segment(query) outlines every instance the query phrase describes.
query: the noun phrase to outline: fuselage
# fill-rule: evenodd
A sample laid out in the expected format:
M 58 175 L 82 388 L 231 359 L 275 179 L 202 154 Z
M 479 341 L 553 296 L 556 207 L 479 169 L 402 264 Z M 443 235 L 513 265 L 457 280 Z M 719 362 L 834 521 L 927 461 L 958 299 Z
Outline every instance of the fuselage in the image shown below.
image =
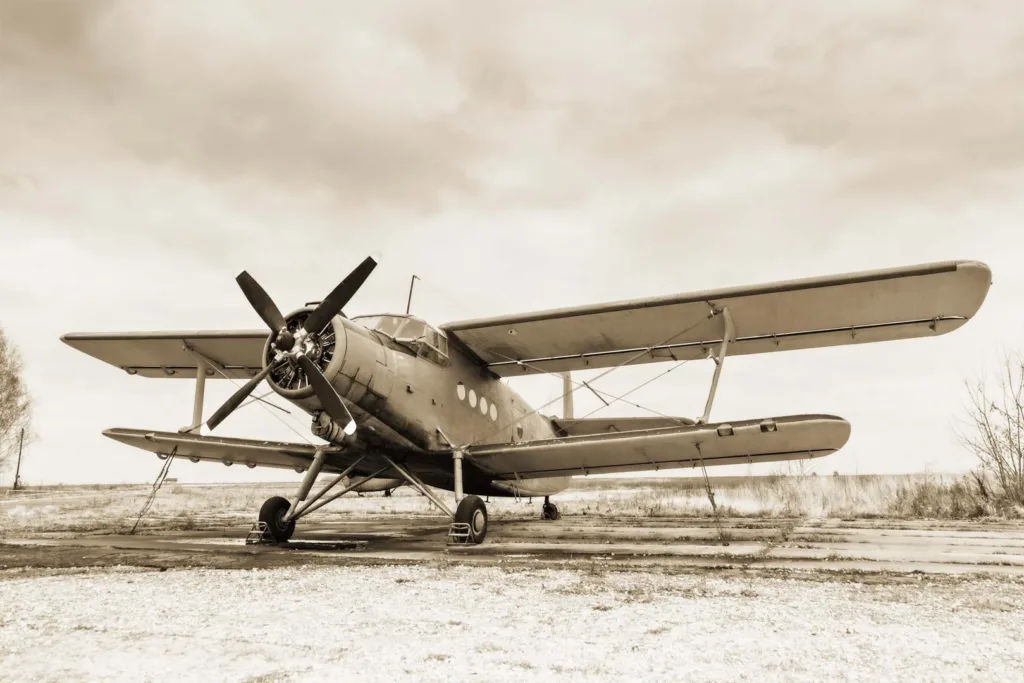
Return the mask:
M 469 350 L 448 342 L 444 333 L 411 316 L 383 315 L 348 319 L 337 316 L 325 332 L 320 367 L 353 412 L 359 425 L 353 445 L 367 452 L 381 451 L 404 457 L 410 465 L 416 465 L 427 484 L 451 489 L 451 448 L 480 444 L 515 443 L 555 437 L 553 421 L 531 408 L 521 396 L 486 368 Z M 495 480 L 466 458 L 464 484 L 467 494 L 547 496 L 568 487 L 569 478 Z M 308 386 L 288 385 L 286 375 L 270 377 L 273 389 L 312 414 L 319 414 L 320 404 Z M 337 443 L 346 442 L 339 430 L 328 425 L 317 434 Z

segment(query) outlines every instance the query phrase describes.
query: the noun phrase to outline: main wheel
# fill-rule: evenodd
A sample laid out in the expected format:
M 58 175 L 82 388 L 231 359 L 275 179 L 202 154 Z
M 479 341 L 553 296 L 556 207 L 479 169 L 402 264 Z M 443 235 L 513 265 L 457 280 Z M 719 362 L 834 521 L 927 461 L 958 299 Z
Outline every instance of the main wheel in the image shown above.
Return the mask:
M 291 506 L 291 502 L 281 496 L 269 498 L 262 506 L 259 515 L 259 521 L 266 523 L 272 537 L 278 542 L 284 542 L 290 539 L 295 529 L 295 520 L 284 523 L 284 518 Z
M 478 496 L 468 495 L 460 502 L 454 516 L 454 522 L 468 524 L 471 543 L 479 544 L 484 541 L 487 531 L 488 517 L 485 504 Z
M 549 502 L 545 502 L 542 507 L 542 520 L 556 520 L 560 519 L 560 513 L 556 505 Z

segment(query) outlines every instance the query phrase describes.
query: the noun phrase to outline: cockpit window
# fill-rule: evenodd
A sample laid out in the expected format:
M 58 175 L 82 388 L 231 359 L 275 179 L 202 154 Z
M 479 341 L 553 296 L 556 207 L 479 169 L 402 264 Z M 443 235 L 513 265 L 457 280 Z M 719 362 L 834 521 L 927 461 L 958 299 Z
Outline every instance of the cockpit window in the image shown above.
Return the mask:
M 411 316 L 389 315 L 361 316 L 352 319 L 368 329 L 380 332 L 406 347 L 418 356 L 442 365 L 448 363 L 448 347 L 446 335 L 419 319 Z
M 383 316 L 378 319 L 376 326 L 373 328 L 393 338 L 397 337 L 399 331 L 402 327 L 405 321 L 400 318 L 388 316 Z
M 424 322 L 413 318 L 407 318 L 394 336 L 395 340 L 415 342 L 425 339 L 427 326 Z

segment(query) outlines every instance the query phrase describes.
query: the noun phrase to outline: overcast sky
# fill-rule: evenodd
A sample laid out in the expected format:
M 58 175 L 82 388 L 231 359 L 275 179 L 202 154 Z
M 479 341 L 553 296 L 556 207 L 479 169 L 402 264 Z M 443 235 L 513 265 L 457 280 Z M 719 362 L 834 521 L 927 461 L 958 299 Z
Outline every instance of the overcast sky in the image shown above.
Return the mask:
M 57 338 L 68 331 L 261 327 L 232 278 L 248 268 L 285 310 L 322 297 L 369 252 L 382 251 L 383 262 L 346 311 L 351 314 L 404 310 L 409 277 L 420 275 L 412 310 L 433 322 L 949 259 L 974 258 L 991 264 L 995 283 L 978 317 L 958 332 L 934 339 L 734 358 L 727 362 L 712 418 L 732 419 L 811 412 L 837 413 L 853 422 L 853 437 L 843 452 L 815 463 L 818 472 L 950 471 L 971 465 L 953 433 L 964 399 L 962 381 L 991 368 L 1003 351 L 1024 347 L 1024 276 L 1018 266 L 1024 253 L 1024 4 L 1017 2 L 810 2 L 518 3 L 168 2 L 161 0 L 0 0 L 0 323 L 21 350 L 35 403 L 36 438 L 22 472 L 29 483 L 150 481 L 161 467 L 158 459 L 100 436 L 110 426 L 176 429 L 191 420 L 191 382 L 135 379 L 64 346 Z M 700 414 L 713 365 L 708 361 L 684 367 L 631 397 L 665 414 Z M 264 411 L 250 406 L 217 430 L 230 435 L 297 438 Z M 287 474 L 181 463 L 171 475 L 194 481 L 280 479 Z M 611 393 L 627 391 L 665 368 L 649 365 L 615 372 L 598 384 Z M 540 377 L 516 385 L 536 404 L 557 395 L 558 381 Z M 218 381 L 210 385 L 207 416 L 233 389 Z M 595 398 L 577 393 L 577 414 L 597 406 Z

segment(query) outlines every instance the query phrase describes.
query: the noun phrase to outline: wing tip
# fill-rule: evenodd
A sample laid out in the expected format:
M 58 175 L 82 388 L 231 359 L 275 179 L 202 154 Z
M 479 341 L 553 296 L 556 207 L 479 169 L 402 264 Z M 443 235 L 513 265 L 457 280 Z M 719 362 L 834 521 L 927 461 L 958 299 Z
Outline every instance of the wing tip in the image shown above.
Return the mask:
M 118 441 L 123 441 L 128 438 L 137 437 L 142 436 L 149 432 L 143 430 L 124 428 L 109 428 L 104 430 L 100 433 L 105 437 Z
M 963 312 L 964 317 L 968 320 L 972 319 L 980 309 L 987 297 L 993 281 L 991 267 L 985 262 L 974 260 L 956 261 L 956 271 L 962 278 L 964 282 L 963 287 L 972 289 L 971 296 L 967 297 L 966 308 Z M 955 327 L 946 331 L 952 331 Z
M 835 416 L 836 427 L 838 428 L 837 434 L 841 435 L 835 448 L 835 452 L 840 450 L 847 445 L 852 434 L 852 425 L 849 421 Z

